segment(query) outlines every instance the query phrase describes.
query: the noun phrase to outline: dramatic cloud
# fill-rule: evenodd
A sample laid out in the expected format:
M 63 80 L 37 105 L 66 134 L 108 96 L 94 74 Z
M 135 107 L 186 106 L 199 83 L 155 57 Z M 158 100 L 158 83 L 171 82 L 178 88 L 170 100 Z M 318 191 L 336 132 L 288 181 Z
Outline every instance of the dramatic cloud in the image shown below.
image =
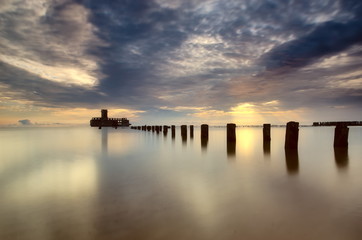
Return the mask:
M 271 109 L 276 115 L 308 112 L 308 117 L 318 118 L 322 115 L 320 109 L 332 109 L 330 116 L 339 117 L 347 112 L 354 118 L 362 113 L 362 3 L 357 0 L 326 0 L 294 1 L 272 0 L 126 0 L 122 1 L 70 0 L 15 1 L 5 0 L 0 7 L 0 90 L 0 108 L 4 114 L 19 119 L 19 114 L 26 109 L 36 109 L 40 111 L 50 112 L 72 108 L 93 110 L 99 108 L 128 109 L 134 118 L 147 119 L 162 117 L 171 121 L 193 119 L 220 118 L 224 121 L 237 115 L 245 117 L 248 111 L 234 111 L 242 106 L 253 109 L 248 115 L 261 119 L 272 119 Z M 268 102 L 278 103 L 270 109 L 265 109 Z
M 67 0 L 59 1 L 11 1 L 7 0 L 2 2 L 0 7 L 1 21 L 0 27 L 1 31 L 0 42 L 0 61 L 26 71 L 46 80 L 68 84 L 74 84 L 92 86 L 99 82 L 97 81 L 104 76 L 99 70 L 100 59 L 93 56 L 88 53 L 88 49 L 105 44 L 96 37 L 97 28 L 88 22 L 90 11 L 81 5 Z
M 342 51 L 347 49 L 353 45 L 362 43 L 362 20 L 357 21 L 353 21 L 345 23 L 329 22 L 323 24 L 307 35 L 298 39 L 290 41 L 275 48 L 268 52 L 263 60 L 269 71 L 277 68 L 296 68 L 303 67 L 326 56 L 331 56 Z

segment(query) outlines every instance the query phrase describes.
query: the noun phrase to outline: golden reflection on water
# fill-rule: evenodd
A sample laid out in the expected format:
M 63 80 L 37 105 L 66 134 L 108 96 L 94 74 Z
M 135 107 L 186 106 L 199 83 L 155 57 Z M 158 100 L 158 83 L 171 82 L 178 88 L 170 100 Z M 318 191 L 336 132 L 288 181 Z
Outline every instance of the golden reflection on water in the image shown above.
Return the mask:
M 59 231 L 60 236 L 62 231 L 66 231 L 63 227 L 74 225 L 77 229 L 73 233 L 73 237 L 87 238 L 94 223 L 94 197 L 98 190 L 97 167 L 93 156 L 83 154 L 84 142 L 74 141 L 72 151 L 69 151 L 69 139 L 59 130 L 42 129 L 37 131 L 26 130 L 23 139 L 19 139 L 11 144 L 7 144 L 7 148 L 1 151 L 7 158 L 1 160 L 2 172 L 0 176 L 0 190 L 1 198 L 0 211 L 6 218 L 0 217 L 0 239 L 7 239 L 26 239 L 48 239 L 57 238 L 52 231 Z M 7 139 L 0 139 L 1 143 L 5 143 Z
M 59 201 L 77 199 L 79 196 L 84 197 L 92 197 L 97 187 L 97 171 L 94 159 L 88 157 L 80 156 L 68 161 L 65 159 L 48 159 L 42 166 L 34 165 L 32 169 L 24 169 L 21 174 L 12 179 L 9 179 L 7 186 L 4 192 L 5 196 L 1 199 L 18 206 L 38 203 L 45 198 L 52 197 L 56 197 Z M 24 192 L 28 193 L 24 198 Z
M 244 156 L 248 156 L 252 155 L 253 149 L 255 145 L 256 136 L 252 128 L 237 128 L 236 135 L 237 141 L 237 145 L 240 152 L 242 152 Z

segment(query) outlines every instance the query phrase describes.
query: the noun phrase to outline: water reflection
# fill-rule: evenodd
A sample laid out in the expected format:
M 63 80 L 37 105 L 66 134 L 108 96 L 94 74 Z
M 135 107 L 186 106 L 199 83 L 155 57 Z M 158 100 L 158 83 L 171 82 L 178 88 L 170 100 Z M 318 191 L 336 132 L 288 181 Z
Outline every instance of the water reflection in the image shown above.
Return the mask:
M 163 132 L 164 137 L 168 137 L 167 136 L 168 131 L 166 127 Z
M 347 167 L 348 165 L 349 158 L 348 155 L 348 148 L 334 148 L 334 152 L 335 160 L 336 164 L 339 169 L 343 169 Z
M 228 158 L 235 158 L 236 152 L 236 141 L 227 141 L 227 154 Z
M 298 150 L 296 149 L 285 149 L 286 166 L 287 168 L 288 173 L 291 175 L 297 174 L 299 170 L 299 161 Z
M 102 149 L 102 154 L 106 156 L 108 152 L 108 129 L 109 128 L 105 127 L 101 129 L 102 139 L 101 145 Z
M 173 147 L 174 140 L 144 132 L 132 132 L 127 129 L 57 129 L 24 130 L 12 130 L 8 135 L 0 134 L 0 197 L 0 239 L 154 239 L 285 239 L 286 235 L 298 239 L 359 239 L 361 235 L 360 226 L 361 221 L 360 160 L 361 130 L 351 137 L 350 149 L 334 149 L 334 157 L 331 148 L 315 148 L 321 142 L 331 142 L 332 128 L 303 128 L 299 151 L 283 151 L 285 128 L 276 129 L 273 138 L 273 159 L 282 161 L 262 161 L 271 151 L 270 146 L 264 144 L 262 153 L 260 128 L 238 129 L 238 157 L 242 160 L 234 164 L 223 159 L 236 156 L 236 147 L 232 142 L 226 143 L 224 129 L 212 129 L 209 139 L 189 139 L 186 150 L 179 141 L 180 134 Z M 342 178 L 336 168 L 345 170 L 348 164 L 348 178 Z M 304 171 L 299 175 L 299 152 Z M 315 162 L 308 159 L 322 159 L 317 163 L 320 171 L 315 169 Z M 108 153 L 106 162 L 100 152 Z M 315 231 L 309 231 L 315 226 L 321 226 Z M 334 208 L 332 218 L 330 212 Z
M 182 140 L 182 144 L 185 145 L 187 144 L 187 135 L 183 135 L 181 136 Z
M 263 148 L 264 156 L 266 156 L 270 157 L 270 146 L 271 142 L 267 140 L 268 141 L 263 141 Z
M 201 138 L 201 145 L 202 151 L 206 151 L 207 150 L 208 142 L 208 138 Z

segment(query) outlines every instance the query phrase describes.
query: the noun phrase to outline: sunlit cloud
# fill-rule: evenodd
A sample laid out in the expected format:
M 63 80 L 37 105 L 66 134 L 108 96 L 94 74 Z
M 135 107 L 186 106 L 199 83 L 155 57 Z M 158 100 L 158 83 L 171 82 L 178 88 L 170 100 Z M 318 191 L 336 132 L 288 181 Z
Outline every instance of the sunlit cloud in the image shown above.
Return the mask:
M 227 111 L 222 110 L 208 109 L 194 113 L 189 113 L 190 116 L 201 119 L 207 119 L 214 124 L 223 124 L 226 122 L 233 122 L 240 125 L 244 124 L 249 125 L 262 124 L 267 122 L 276 123 L 285 123 L 292 120 L 304 121 L 307 110 L 302 108 L 294 109 L 293 110 L 283 109 L 279 106 L 279 100 L 271 100 L 273 101 L 259 103 L 255 102 L 243 103 L 238 104 Z
M 179 106 L 173 107 L 163 106 L 159 108 L 163 110 L 181 111 L 203 111 L 208 109 L 208 107 L 199 107 L 183 106 Z
M 51 81 L 63 83 L 68 84 L 74 84 L 86 86 L 95 86 L 98 82 L 98 78 L 92 75 L 86 70 L 80 68 L 69 66 L 51 66 L 27 59 L 19 58 L 11 56 L 0 55 L 0 61 L 2 61 L 36 75 L 40 77 Z M 88 70 L 96 69 L 93 62 L 89 61 Z
M 19 68 L 46 80 L 58 82 L 88 86 L 95 86 L 104 75 L 99 69 L 100 59 L 88 53 L 88 49 L 106 45 L 96 35 L 98 29 L 89 22 L 90 11 L 82 5 L 68 1 L 44 1 L 6 1 L 0 7 L 0 12 L 3 17 L 2 19 L 7 19 L 0 26 L 2 30 L 0 49 L 1 49 L 0 60 L 15 67 Z M 14 12 L 18 13 L 16 17 L 12 17 Z M 60 10 L 55 10 L 58 6 Z M 52 18 L 48 17 L 52 14 Z

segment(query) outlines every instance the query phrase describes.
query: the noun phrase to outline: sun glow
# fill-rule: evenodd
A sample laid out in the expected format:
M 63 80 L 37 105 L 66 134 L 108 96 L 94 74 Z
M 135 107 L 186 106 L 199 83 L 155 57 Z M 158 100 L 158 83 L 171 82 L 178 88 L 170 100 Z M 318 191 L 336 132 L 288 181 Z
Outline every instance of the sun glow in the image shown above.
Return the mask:
M 245 128 L 238 128 L 236 133 L 237 143 L 237 149 L 245 156 L 250 156 L 252 153 L 253 148 L 254 150 L 256 135 L 255 137 L 255 132 L 253 129 Z M 247 159 L 249 158 L 244 158 Z

